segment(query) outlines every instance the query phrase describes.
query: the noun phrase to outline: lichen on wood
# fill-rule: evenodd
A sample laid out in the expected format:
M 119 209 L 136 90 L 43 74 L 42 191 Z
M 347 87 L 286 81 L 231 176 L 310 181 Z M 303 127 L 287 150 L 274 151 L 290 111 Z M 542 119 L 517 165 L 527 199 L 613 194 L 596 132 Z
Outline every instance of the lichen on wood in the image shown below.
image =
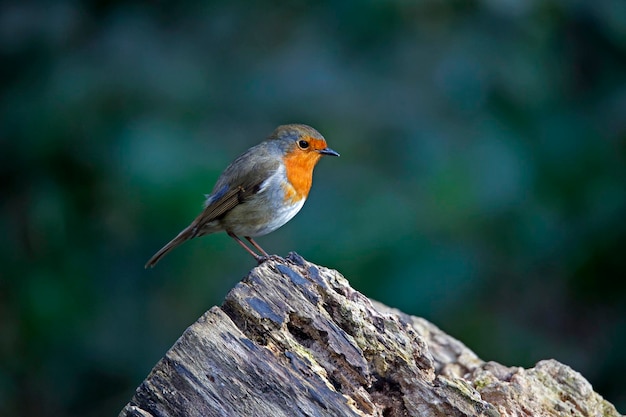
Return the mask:
M 371 300 L 352 288 L 346 279 L 336 271 L 312 264 L 293 252 L 285 259 L 274 256 L 251 271 L 227 296 L 221 307 L 213 307 L 188 328 L 154 368 L 119 416 L 290 416 L 518 416 L 522 415 L 553 416 L 619 416 L 614 407 L 597 394 L 580 374 L 554 360 L 541 361 L 532 369 L 514 368 L 483 361 L 464 345 L 424 319 L 410 316 Z

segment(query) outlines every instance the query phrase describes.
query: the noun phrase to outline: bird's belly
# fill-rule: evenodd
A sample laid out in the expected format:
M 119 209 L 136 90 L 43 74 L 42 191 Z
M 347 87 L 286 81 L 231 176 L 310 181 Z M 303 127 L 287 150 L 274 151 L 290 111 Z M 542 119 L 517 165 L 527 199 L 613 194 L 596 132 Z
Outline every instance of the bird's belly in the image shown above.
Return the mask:
M 289 204 L 282 204 L 271 207 L 261 196 L 257 196 L 258 200 L 253 199 L 235 207 L 228 214 L 222 221 L 223 228 L 237 235 L 253 237 L 267 234 L 281 227 L 296 215 L 304 205 L 305 199 L 303 198 L 296 202 Z

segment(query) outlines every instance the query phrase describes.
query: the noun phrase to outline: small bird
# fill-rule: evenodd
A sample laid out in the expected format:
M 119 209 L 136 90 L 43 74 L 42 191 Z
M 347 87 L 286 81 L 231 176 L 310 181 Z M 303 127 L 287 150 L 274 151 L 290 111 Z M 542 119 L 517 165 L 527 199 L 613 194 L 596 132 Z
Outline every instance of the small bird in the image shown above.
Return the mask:
M 247 251 L 260 263 L 270 255 L 251 238 L 269 233 L 282 226 L 297 214 L 303 206 L 312 184 L 312 175 L 315 166 L 323 155 L 340 156 L 337 152 L 329 148 L 323 136 L 312 127 L 301 124 L 281 125 L 264 141 L 248 150 L 237 158 L 226 168 L 218 179 L 211 194 L 207 195 L 204 209 L 193 222 L 162 248 L 146 263 L 145 268 L 152 267 L 166 254 L 189 239 L 217 232 L 224 231 Z M 260 254 L 255 253 L 238 236 L 243 236 Z

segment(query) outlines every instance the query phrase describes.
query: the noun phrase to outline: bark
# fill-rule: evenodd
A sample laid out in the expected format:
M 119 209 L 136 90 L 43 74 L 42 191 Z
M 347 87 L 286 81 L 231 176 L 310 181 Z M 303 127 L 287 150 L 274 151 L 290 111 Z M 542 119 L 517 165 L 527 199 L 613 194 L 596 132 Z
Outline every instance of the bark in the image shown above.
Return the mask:
M 532 368 L 507 367 L 494 362 L 484 362 L 463 344 L 423 319 L 407 315 L 371 300 L 350 287 L 348 281 L 337 272 L 308 262 L 293 252 L 287 259 L 273 257 L 256 268 L 228 294 L 222 306 L 212 308 L 190 326 L 154 368 L 119 416 L 385 416 L 619 416 L 614 407 L 602 398 L 580 374 L 555 360 L 541 361 Z

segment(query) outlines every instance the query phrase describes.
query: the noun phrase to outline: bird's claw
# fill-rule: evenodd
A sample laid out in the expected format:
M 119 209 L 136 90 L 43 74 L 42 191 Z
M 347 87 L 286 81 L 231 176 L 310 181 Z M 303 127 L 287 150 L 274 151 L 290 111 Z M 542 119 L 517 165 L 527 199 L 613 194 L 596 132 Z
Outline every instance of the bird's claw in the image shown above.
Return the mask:
M 255 260 L 257 261 L 258 265 L 260 265 L 267 261 L 271 260 L 278 261 L 282 261 L 284 260 L 281 256 L 273 254 L 271 255 L 259 255 L 255 256 Z

